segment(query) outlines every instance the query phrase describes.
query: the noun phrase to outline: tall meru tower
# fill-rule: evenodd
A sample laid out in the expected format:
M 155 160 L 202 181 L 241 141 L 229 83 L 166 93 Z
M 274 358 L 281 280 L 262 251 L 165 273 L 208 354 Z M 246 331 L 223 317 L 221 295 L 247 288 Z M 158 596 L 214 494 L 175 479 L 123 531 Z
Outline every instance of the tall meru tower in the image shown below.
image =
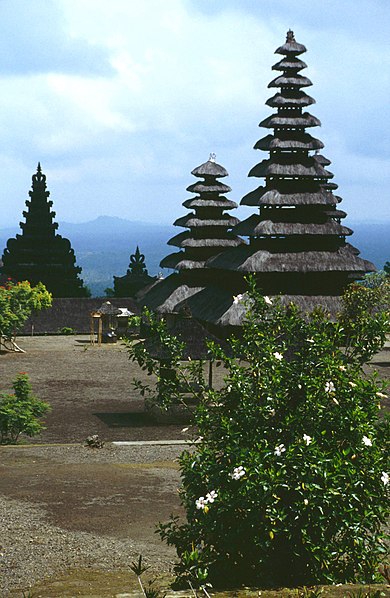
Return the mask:
M 27 280 L 32 284 L 42 282 L 54 297 L 82 297 L 87 296 L 88 292 L 79 276 L 81 268 L 75 265 L 75 256 L 69 240 L 57 234 L 58 223 L 53 222 L 56 213 L 51 210 L 53 203 L 49 198 L 50 192 L 46 190 L 46 177 L 42 172 L 40 163 L 38 163 L 37 171 L 32 177 L 32 190 L 28 192 L 31 199 L 26 201 L 27 211 L 22 211 L 26 223 L 20 222 L 22 234 L 8 240 L 2 259 L 3 263 L 2 273 L 18 281 Z

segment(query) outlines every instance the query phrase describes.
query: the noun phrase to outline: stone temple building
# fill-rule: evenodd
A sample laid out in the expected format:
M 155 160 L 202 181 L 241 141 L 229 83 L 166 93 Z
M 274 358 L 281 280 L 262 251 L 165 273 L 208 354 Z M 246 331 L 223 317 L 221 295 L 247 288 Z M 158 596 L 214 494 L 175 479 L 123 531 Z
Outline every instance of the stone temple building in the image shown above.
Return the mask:
M 27 280 L 34 285 L 41 281 L 55 297 L 86 297 L 88 292 L 79 276 L 82 269 L 75 264 L 76 260 L 74 252 L 68 239 L 64 238 L 56 233 L 59 224 L 54 222 L 55 212 L 51 210 L 53 203 L 49 198 L 50 193 L 46 188 L 46 177 L 38 163 L 37 171 L 32 177 L 32 189 L 29 193 L 30 199 L 26 201 L 27 211 L 22 212 L 26 222 L 20 222 L 22 234 L 17 234 L 15 238 L 9 239 L 2 257 L 3 265 L 1 269 L 2 274 L 17 281 Z

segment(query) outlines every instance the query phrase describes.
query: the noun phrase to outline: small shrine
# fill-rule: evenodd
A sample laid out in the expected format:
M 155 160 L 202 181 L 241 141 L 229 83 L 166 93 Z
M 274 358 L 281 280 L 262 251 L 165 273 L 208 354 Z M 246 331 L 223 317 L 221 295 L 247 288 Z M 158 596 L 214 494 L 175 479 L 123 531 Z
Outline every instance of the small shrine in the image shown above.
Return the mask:
M 15 238 L 9 239 L 3 254 L 1 273 L 18 281 L 27 280 L 34 285 L 41 281 L 55 297 L 88 297 L 88 292 L 79 276 L 81 268 L 76 265 L 76 258 L 69 240 L 57 234 L 58 224 L 54 222 L 55 212 L 51 210 L 53 203 L 49 198 L 50 193 L 46 188 L 46 177 L 38 163 L 37 171 L 32 177 L 32 189 L 29 193 L 30 199 L 26 201 L 27 211 L 22 211 L 26 221 L 19 223 L 23 234 L 17 234 Z
M 114 276 L 114 297 L 134 297 L 140 290 L 153 283 L 157 278 L 149 275 L 146 267 L 144 254 L 141 253 L 137 245 L 135 253 L 130 256 L 130 263 L 126 275 L 119 277 Z
M 98 325 L 97 336 L 97 342 L 99 346 L 103 343 L 116 343 L 118 339 L 127 334 L 129 318 L 135 314 L 126 308 L 113 306 L 110 301 L 106 301 L 95 311 L 91 312 L 90 317 L 90 334 L 91 344 L 95 344 L 95 321 Z

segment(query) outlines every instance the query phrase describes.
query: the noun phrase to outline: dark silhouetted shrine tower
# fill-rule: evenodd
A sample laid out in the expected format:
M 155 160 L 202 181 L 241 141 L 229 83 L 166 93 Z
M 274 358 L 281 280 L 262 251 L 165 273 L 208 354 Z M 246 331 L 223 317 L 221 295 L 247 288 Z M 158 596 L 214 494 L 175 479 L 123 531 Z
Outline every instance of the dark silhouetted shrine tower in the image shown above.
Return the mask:
M 8 240 L 2 259 L 3 263 L 2 273 L 18 281 L 27 280 L 34 285 L 41 281 L 55 297 L 80 297 L 87 296 L 88 292 L 79 276 L 81 268 L 75 265 L 75 256 L 69 240 L 57 234 L 58 223 L 53 222 L 56 213 L 50 209 L 54 203 L 49 199 L 49 193 L 46 189 L 46 177 L 42 172 L 40 164 L 38 164 L 37 172 L 32 177 L 32 189 L 29 193 L 31 199 L 26 201 L 27 211 L 22 211 L 26 221 L 20 223 L 22 234 Z

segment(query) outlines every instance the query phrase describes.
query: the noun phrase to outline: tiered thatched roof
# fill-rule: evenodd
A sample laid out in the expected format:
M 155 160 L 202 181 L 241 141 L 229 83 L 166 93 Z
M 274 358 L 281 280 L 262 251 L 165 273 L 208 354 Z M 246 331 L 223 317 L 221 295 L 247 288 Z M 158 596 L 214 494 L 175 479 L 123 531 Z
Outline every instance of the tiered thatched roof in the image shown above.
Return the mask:
M 204 269 L 206 260 L 225 249 L 235 247 L 243 243 L 231 230 L 238 223 L 238 219 L 229 215 L 225 210 L 238 207 L 236 203 L 226 198 L 223 194 L 231 191 L 230 187 L 222 183 L 218 179 L 228 176 L 226 169 L 215 162 L 215 156 L 211 155 L 208 161 L 193 170 L 191 175 L 204 179 L 187 187 L 187 191 L 198 194 L 197 197 L 185 201 L 182 205 L 194 211 L 174 221 L 174 225 L 190 229 L 173 237 L 167 244 L 179 247 L 182 251 L 168 255 L 161 262 L 160 266 L 180 270 L 195 270 Z
M 334 176 L 327 168 L 331 161 L 317 152 L 323 148 L 323 143 L 306 132 L 306 128 L 319 126 L 320 122 L 316 117 L 303 110 L 316 101 L 301 89 L 312 85 L 310 80 L 299 73 L 307 65 L 297 57 L 306 51 L 305 47 L 295 41 L 293 32 L 289 30 L 285 44 L 277 49 L 276 53 L 285 57 L 272 67 L 282 73 L 267 86 L 279 88 L 279 92 L 267 101 L 267 105 L 276 108 L 276 112 L 262 121 L 259 126 L 273 129 L 273 134 L 268 134 L 257 142 L 254 148 L 269 152 L 269 157 L 252 168 L 248 176 L 263 177 L 266 183 L 244 197 L 240 204 L 259 207 L 259 213 L 251 216 L 236 226 L 232 231 L 250 238 L 250 245 L 229 250 L 209 260 L 207 265 L 214 269 L 256 274 L 260 288 L 267 294 L 278 292 L 288 295 L 339 296 L 347 283 L 362 276 L 366 272 L 375 270 L 374 265 L 358 257 L 359 252 L 346 242 L 346 236 L 352 235 L 352 230 L 339 223 L 347 214 L 335 208 L 342 199 L 331 192 L 338 186 L 328 181 Z

